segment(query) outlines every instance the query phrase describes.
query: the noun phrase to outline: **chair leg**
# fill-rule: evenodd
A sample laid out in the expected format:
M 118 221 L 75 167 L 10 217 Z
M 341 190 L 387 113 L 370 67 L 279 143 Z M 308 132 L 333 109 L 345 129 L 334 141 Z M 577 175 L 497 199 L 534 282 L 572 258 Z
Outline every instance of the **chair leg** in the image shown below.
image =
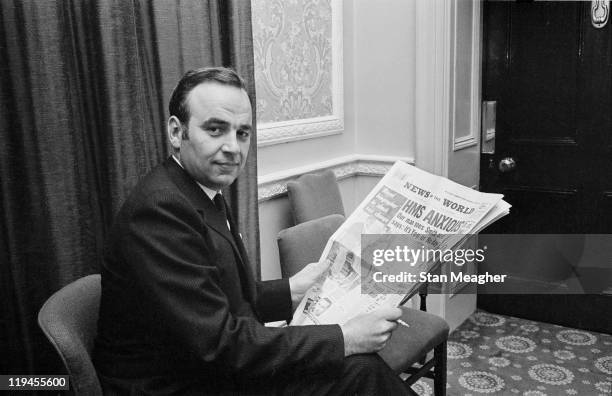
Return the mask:
M 426 301 L 428 294 L 428 282 L 424 282 L 419 288 L 419 291 L 418 291 L 420 299 L 420 310 L 426 312 L 427 312 L 427 305 Z
M 447 342 L 445 341 L 435 347 L 434 352 L 435 365 L 434 368 L 434 396 L 446 396 L 447 370 Z
M 426 312 L 427 312 L 427 305 L 426 301 L 428 293 L 428 282 L 424 282 L 419 288 L 420 306 L 420 310 Z M 424 365 L 427 360 L 427 355 L 426 353 L 419 361 L 420 365 Z

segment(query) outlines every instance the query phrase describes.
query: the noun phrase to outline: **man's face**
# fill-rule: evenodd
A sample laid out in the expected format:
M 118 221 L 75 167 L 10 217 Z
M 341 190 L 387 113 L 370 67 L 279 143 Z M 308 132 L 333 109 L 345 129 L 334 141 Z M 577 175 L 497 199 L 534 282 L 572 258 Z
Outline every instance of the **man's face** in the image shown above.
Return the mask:
M 172 146 L 179 151 L 179 159 L 189 174 L 200 183 L 214 190 L 218 190 L 231 184 L 236 178 L 246 163 L 252 130 L 251 104 L 247 94 L 242 89 L 213 82 L 206 82 L 195 87 L 187 96 L 187 101 L 190 117 L 185 130 L 176 117 L 171 117 L 168 123 L 168 130 Z M 189 138 L 185 140 L 185 132 Z

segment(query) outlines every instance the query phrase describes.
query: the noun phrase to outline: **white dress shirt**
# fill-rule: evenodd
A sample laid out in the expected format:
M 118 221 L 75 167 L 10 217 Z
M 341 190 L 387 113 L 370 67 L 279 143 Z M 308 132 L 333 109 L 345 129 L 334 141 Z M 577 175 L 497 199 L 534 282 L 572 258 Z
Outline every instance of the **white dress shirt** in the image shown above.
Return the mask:
M 197 185 L 203 190 L 210 199 L 214 204 L 214 198 L 217 194 L 221 194 L 221 190 L 217 191 L 209 188 L 203 185 L 196 180 Z M 173 153 L 172 157 L 180 167 L 184 169 L 184 167 L 179 160 Z M 231 229 L 230 224 L 228 219 L 226 219 L 226 222 L 228 229 Z

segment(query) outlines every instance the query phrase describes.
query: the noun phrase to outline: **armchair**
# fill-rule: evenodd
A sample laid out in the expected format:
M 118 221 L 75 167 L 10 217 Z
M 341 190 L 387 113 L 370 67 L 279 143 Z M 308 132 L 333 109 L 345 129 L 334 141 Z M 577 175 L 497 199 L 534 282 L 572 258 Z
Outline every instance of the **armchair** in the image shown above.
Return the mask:
M 446 395 L 446 343 L 448 338 L 449 326 L 443 319 L 423 311 L 402 307 L 403 311 L 402 320 L 410 325 L 410 327 L 400 326 L 395 330 L 385 349 L 379 352 L 381 356 L 389 366 L 399 374 L 404 373 L 408 377 L 403 381 L 409 387 L 420 378 L 425 376 L 433 379 L 435 396 Z M 323 217 L 305 222 L 281 231 L 278 235 L 278 242 L 282 273 L 284 277 L 292 276 L 307 264 L 318 260 L 329 238 L 341 224 L 344 218 L 337 214 Z M 425 361 L 426 354 L 433 349 L 433 358 Z

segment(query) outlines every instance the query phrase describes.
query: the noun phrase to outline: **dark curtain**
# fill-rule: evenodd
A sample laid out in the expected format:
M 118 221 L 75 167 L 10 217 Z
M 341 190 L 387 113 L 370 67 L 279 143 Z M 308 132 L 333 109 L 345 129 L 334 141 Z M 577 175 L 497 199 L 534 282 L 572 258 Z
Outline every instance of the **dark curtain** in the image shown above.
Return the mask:
M 139 178 L 168 155 L 165 131 L 166 109 L 171 90 L 182 74 L 190 68 L 218 65 L 234 67 L 246 80 L 254 103 L 254 91 L 250 17 L 250 2 L 246 1 L 110 0 L 48 0 L 44 1 L 0 0 L 0 247 L 0 373 L 56 373 L 61 370 L 59 360 L 36 325 L 36 313 L 51 294 L 75 279 L 99 271 L 105 234 L 116 211 Z M 258 272 L 259 258 L 257 227 L 256 144 L 254 140 L 249 159 L 248 168 L 228 194 Z

